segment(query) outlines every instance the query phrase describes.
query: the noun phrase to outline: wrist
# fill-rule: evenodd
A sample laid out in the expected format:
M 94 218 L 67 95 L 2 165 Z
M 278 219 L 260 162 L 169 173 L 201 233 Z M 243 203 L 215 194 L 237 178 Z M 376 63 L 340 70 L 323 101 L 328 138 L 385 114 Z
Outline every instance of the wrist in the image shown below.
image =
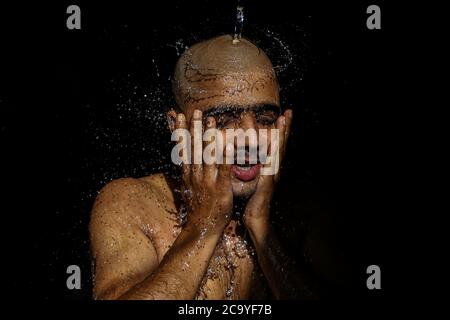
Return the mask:
M 196 212 L 192 212 L 188 217 L 186 225 L 187 226 L 192 229 L 199 233 L 203 236 L 210 235 L 221 235 L 231 217 L 231 213 L 218 213 L 217 210 L 212 209 L 202 208 Z
M 271 229 L 270 222 L 267 215 L 263 217 L 247 217 L 244 219 L 244 223 L 246 227 L 250 234 L 253 241 L 259 244 L 264 243 Z

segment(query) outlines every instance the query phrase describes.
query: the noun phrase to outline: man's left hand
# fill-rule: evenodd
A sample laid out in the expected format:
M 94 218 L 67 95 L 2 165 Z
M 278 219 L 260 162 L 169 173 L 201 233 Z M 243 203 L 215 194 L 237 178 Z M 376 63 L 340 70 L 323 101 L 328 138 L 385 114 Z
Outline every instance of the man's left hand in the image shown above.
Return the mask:
M 280 169 L 275 175 L 260 175 L 256 190 L 249 200 L 245 210 L 243 220 L 247 228 L 251 233 L 254 240 L 259 241 L 264 240 L 268 233 L 270 222 L 269 218 L 270 210 L 270 205 L 276 183 L 279 179 Z M 283 115 L 279 116 L 276 122 L 276 127 L 279 131 L 279 163 L 281 164 L 285 154 L 293 116 L 292 110 L 286 110 Z

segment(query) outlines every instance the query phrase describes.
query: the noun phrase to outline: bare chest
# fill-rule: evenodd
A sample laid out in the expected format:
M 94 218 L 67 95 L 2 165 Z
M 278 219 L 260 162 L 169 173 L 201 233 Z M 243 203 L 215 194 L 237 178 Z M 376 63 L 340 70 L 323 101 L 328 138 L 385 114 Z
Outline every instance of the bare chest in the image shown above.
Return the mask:
M 196 296 L 196 299 L 214 299 L 219 300 L 228 299 L 232 300 L 239 299 L 249 299 L 255 289 L 261 287 L 261 283 L 262 279 L 260 271 L 255 261 L 256 257 L 253 249 L 245 235 L 239 235 L 236 230 L 238 226 L 236 222 L 232 220 L 225 230 L 212 255 L 208 266 Z M 148 225 L 147 235 L 152 239 L 160 261 L 172 246 L 181 230 L 181 228 L 176 221 L 170 221 L 151 228 Z
M 208 268 L 196 297 L 196 299 L 228 299 L 232 300 L 243 299 L 248 299 L 250 295 L 252 287 L 255 281 L 254 273 L 255 269 L 254 257 L 252 253 L 252 249 L 245 239 L 237 236 L 224 233 L 211 258 Z

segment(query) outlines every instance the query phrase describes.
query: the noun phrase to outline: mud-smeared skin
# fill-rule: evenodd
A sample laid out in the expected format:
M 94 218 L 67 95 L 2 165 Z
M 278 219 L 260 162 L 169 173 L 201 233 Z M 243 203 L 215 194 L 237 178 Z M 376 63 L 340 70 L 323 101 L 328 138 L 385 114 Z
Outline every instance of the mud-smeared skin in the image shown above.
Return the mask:
M 195 69 L 192 60 L 185 61 L 184 69 L 184 73 L 183 77 L 187 83 L 183 85 L 193 88 L 196 84 L 200 82 L 202 86 L 208 85 L 209 81 L 213 86 L 215 82 L 227 83 L 228 82 L 237 83 L 240 85 L 229 88 L 223 88 L 220 90 L 196 90 L 185 91 L 178 89 L 179 103 L 183 105 L 196 104 L 217 98 L 223 98 L 229 96 L 234 96 L 251 95 L 255 92 L 261 91 L 268 87 L 277 85 L 276 78 L 273 74 L 269 73 L 265 74 L 254 74 L 251 76 L 239 74 L 235 74 L 221 75 L 220 70 L 210 69 Z
M 182 109 L 187 121 L 191 121 L 194 110 L 206 111 L 217 106 L 239 106 L 243 107 L 266 104 L 280 107 L 278 82 L 271 62 L 264 52 L 249 41 L 244 38 L 234 45 L 230 35 L 223 35 L 194 45 L 185 52 L 176 64 L 173 82 L 173 90 L 178 106 Z M 240 196 L 248 196 L 255 189 L 258 178 L 250 182 L 243 184 L 239 181 L 233 181 L 233 191 Z M 260 127 L 254 124 L 254 119 L 245 115 L 238 126 L 232 127 L 236 129 L 239 127 L 245 129 L 251 128 L 260 129 L 274 128 L 274 126 L 268 126 Z
M 238 43 L 233 44 L 231 35 L 223 35 L 195 45 L 188 49 L 178 62 L 175 69 L 173 88 L 177 103 L 183 110 L 189 122 L 194 109 L 204 110 L 219 105 L 242 105 L 265 104 L 279 105 L 279 91 L 277 79 L 271 63 L 265 53 L 249 41 L 243 38 Z
M 95 266 L 94 297 L 104 299 L 115 299 L 120 297 L 128 290 L 146 278 L 158 265 L 170 249 L 181 230 L 176 214 L 178 209 L 176 203 L 177 196 L 164 175 L 160 174 L 138 179 L 122 179 L 112 182 L 102 190 L 94 208 L 91 220 L 91 239 Z M 195 299 L 246 299 L 252 297 L 252 289 L 265 288 L 263 284 L 255 282 L 264 280 L 259 276 L 260 272 L 255 265 L 253 252 L 248 239 L 242 232 L 242 225 L 237 232 L 238 224 L 233 219 L 225 229 L 225 233 L 218 243 L 196 295 Z M 168 292 L 174 291 L 180 294 L 177 298 L 182 298 L 183 290 L 180 286 L 182 282 L 168 282 L 153 293 L 153 298 L 164 299 Z M 191 277 L 192 266 L 186 265 L 175 271 L 179 277 Z M 254 292 L 259 297 L 265 292 Z M 201 246 L 192 251 L 202 250 Z M 188 257 L 182 256 L 181 260 Z
M 253 292 L 261 293 L 261 282 L 267 280 L 273 296 L 277 298 L 293 298 L 295 293 L 290 290 L 304 284 L 299 277 L 291 277 L 295 270 L 283 271 L 282 251 L 271 231 L 269 215 L 270 202 L 277 176 L 257 176 L 251 181 L 241 181 L 232 175 L 231 164 L 186 164 L 182 166 L 182 181 L 176 186 L 163 175 L 155 175 L 139 179 L 122 179 L 109 183 L 99 195 L 93 209 L 90 226 L 91 241 L 94 266 L 94 296 L 99 299 L 244 299 L 254 297 Z M 270 115 L 271 121 L 267 122 L 258 118 L 264 111 L 254 111 L 256 106 L 267 105 L 279 110 L 279 89 L 271 63 L 263 52 L 244 38 L 234 45 L 231 36 L 221 36 L 193 46 L 180 59 L 176 66 L 173 86 L 176 100 L 182 112 L 171 111 L 167 114 L 174 129 L 194 130 L 193 122 L 205 120 L 204 129 L 218 127 L 217 119 L 210 117 L 203 119 L 203 112 L 216 107 L 227 113 L 227 106 L 233 106 L 239 109 L 240 115 L 232 120 L 231 128 L 254 129 L 277 129 L 280 133 L 280 154 L 282 160 L 292 121 L 292 110 L 287 110 L 281 115 Z M 233 219 L 233 203 L 235 198 L 248 199 L 242 219 Z M 183 224 L 177 216 L 180 197 L 186 208 L 180 216 L 188 221 Z

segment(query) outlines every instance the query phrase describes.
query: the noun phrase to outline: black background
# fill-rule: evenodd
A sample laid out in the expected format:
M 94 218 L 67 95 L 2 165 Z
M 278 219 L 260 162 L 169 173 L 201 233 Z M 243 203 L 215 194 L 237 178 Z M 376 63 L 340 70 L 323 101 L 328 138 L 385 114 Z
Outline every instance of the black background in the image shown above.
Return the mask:
M 236 4 L 232 1 L 164 1 L 145 5 L 131 2 L 115 3 L 62 2 L 50 8 L 49 17 L 33 39 L 16 36 L 16 32 L 26 32 L 25 15 L 3 20 L 7 43 L 4 75 L 7 84 L 3 86 L 1 119 L 5 188 L 4 196 L 8 205 L 4 228 L 15 235 L 3 241 L 6 255 L 11 262 L 7 264 L 7 282 L 12 295 L 19 297 L 25 292 L 39 299 L 89 300 L 91 289 L 88 232 L 89 212 L 97 191 L 110 180 L 125 176 L 137 177 L 157 172 L 170 171 L 169 134 L 164 124 L 164 110 L 172 104 L 169 79 L 178 56 L 173 45 L 181 38 L 185 46 L 233 30 Z M 258 44 L 278 66 L 285 63 L 284 50 L 264 30 L 269 29 L 289 47 L 294 62 L 279 76 L 283 106 L 294 106 L 295 121 L 282 181 L 276 200 L 279 209 L 274 214 L 274 223 L 285 236 L 282 240 L 293 255 L 301 257 L 302 232 L 307 232 L 312 216 L 324 221 L 326 238 L 332 254 L 341 257 L 350 275 L 337 275 L 337 283 L 324 281 L 325 297 L 377 298 L 391 294 L 397 278 L 392 252 L 396 254 L 392 226 L 398 217 L 397 192 L 395 120 L 400 108 L 392 93 L 398 88 L 398 27 L 394 22 L 397 11 L 383 2 L 377 1 L 382 11 L 382 30 L 366 29 L 366 9 L 372 2 L 303 1 L 295 4 L 291 1 L 245 1 L 246 18 L 243 35 Z M 68 291 L 65 285 L 66 267 L 77 263 L 82 269 L 82 290 Z M 380 265 L 382 272 L 382 291 L 367 291 L 365 269 L 372 264 Z M 79 4 L 82 14 L 82 30 L 66 29 L 66 7 L 71 4 Z M 22 11 L 17 7 L 1 11 L 6 16 L 14 10 Z M 326 261 L 320 263 L 332 269 L 334 265 Z

